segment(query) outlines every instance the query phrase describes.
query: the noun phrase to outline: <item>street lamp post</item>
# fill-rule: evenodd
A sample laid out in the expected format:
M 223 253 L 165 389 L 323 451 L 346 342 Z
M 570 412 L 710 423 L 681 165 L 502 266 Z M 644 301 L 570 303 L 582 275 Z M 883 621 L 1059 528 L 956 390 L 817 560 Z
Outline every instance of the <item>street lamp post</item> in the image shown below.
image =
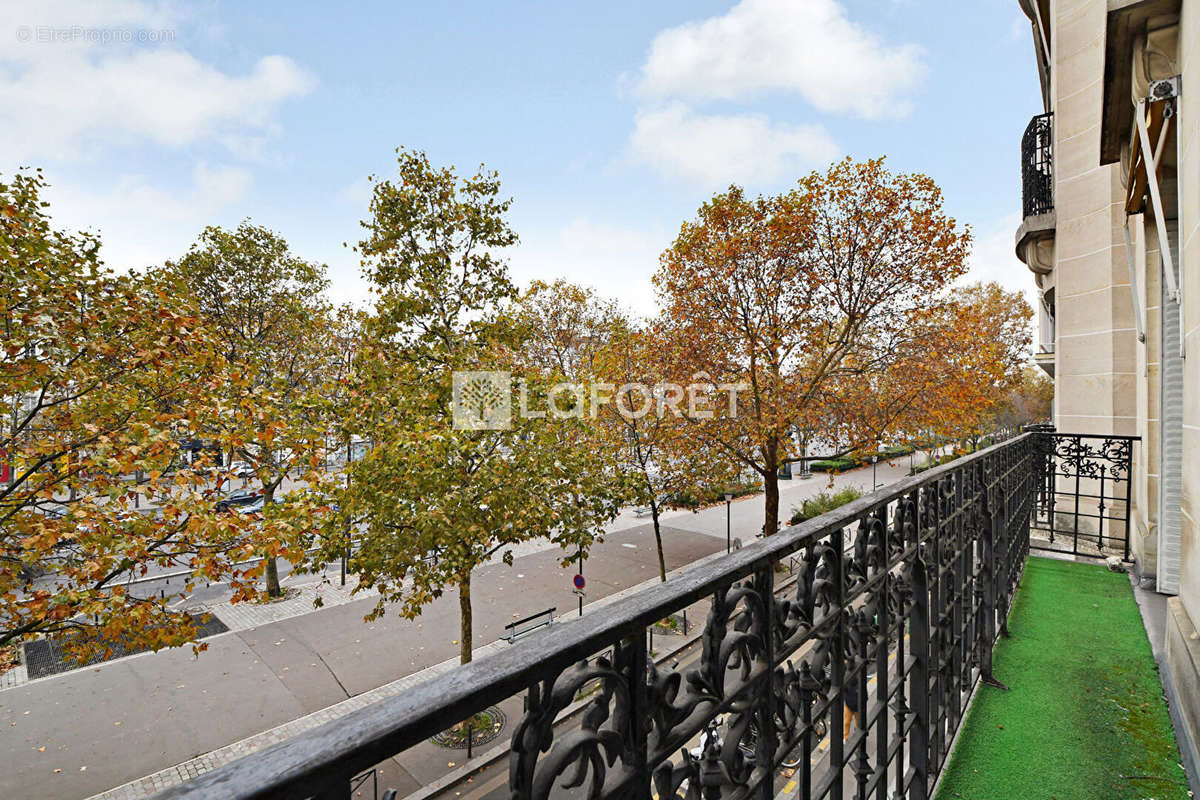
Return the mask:
M 342 555 L 341 562 L 341 574 L 340 585 L 344 587 L 346 583 L 349 550 L 351 545 L 351 531 L 349 521 L 347 523 L 345 548 Z M 347 449 L 346 454 L 345 477 L 346 490 L 348 490 L 350 485 L 350 465 L 352 457 L 352 441 L 350 436 L 347 436 Z
M 874 454 L 871 458 L 872 466 L 873 487 L 873 491 L 877 490 L 877 485 L 876 476 L 878 456 Z
M 725 493 L 724 498 L 726 502 L 727 512 L 727 554 L 731 552 L 731 502 L 733 497 L 732 493 Z
M 583 574 L 583 569 L 582 546 L 580 545 L 578 552 L 578 573 L 581 577 Z M 577 590 L 580 592 L 578 596 L 578 614 L 581 618 L 583 607 L 583 597 L 582 590 Z

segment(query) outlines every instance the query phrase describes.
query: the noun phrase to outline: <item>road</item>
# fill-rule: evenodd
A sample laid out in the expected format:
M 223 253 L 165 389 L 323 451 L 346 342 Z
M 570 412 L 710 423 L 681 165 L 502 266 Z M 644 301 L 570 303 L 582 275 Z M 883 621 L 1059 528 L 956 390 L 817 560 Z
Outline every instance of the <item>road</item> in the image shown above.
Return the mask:
M 368 624 L 362 619 L 376 601 L 368 598 L 208 639 L 209 650 L 195 658 L 189 649 L 142 654 L 38 680 L 0 693 L 0 797 L 46 796 L 82 798 L 179 763 L 413 673 L 457 654 L 457 592 L 449 591 L 411 621 L 391 613 Z M 574 608 L 570 573 L 559 565 L 560 553 L 543 543 L 525 546 L 509 566 L 497 561 L 474 573 L 476 646 L 496 640 L 510 620 L 550 607 Z M 657 569 L 651 525 L 630 511 L 618 517 L 586 563 L 589 603 L 654 577 Z M 721 550 L 725 544 L 726 507 L 719 506 L 695 512 L 668 512 L 663 519 L 668 567 L 674 569 Z M 448 771 L 450 762 L 417 751 L 384 785 L 404 789 L 427 783 Z M 728 510 L 733 536 L 749 540 L 760 529 L 764 505 L 761 495 L 734 501 Z M 829 485 L 826 475 L 784 483 L 781 493 L 782 512 Z M 870 484 L 870 468 L 833 479 L 836 486 Z M 906 464 L 878 468 L 881 485 L 907 474 Z

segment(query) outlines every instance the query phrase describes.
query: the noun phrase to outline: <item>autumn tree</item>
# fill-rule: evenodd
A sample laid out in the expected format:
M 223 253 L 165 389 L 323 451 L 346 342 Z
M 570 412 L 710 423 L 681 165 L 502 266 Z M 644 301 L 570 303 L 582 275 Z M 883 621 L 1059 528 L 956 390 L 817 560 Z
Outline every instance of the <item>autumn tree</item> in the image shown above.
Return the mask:
M 836 390 L 841 381 L 882 373 L 912 339 L 914 323 L 933 312 L 948 284 L 964 272 L 970 235 L 943 211 L 941 192 L 926 175 L 889 173 L 881 159 L 857 163 L 847 159 L 802 179 L 794 190 L 775 196 L 750 198 L 736 185 L 702 205 L 695 220 L 685 222 L 655 276 L 675 375 L 704 375 L 714 386 L 744 383 L 735 416 L 721 416 L 698 425 L 700 436 L 763 479 L 765 495 L 764 535 L 775 533 L 779 519 L 778 468 L 793 456 L 793 431 L 821 431 L 851 450 L 878 439 L 893 420 L 858 413 L 844 404 L 855 396 Z
M 526 327 L 523 352 L 531 365 L 572 380 L 585 380 L 596 373 L 595 355 L 609 342 L 617 328 L 628 323 L 614 301 L 597 296 L 593 290 L 559 278 L 551 282 L 534 281 L 521 296 L 518 322 Z
M 505 218 L 510 201 L 501 199 L 498 176 L 483 169 L 463 179 L 451 168 L 435 168 L 422 152 L 398 151 L 398 177 L 376 182 L 363 239 L 358 246 L 365 274 L 376 291 L 376 306 L 366 324 L 354 371 L 354 432 L 374 442 L 366 457 L 352 465 L 350 485 L 339 501 L 341 523 L 357 526 L 360 539 L 351 563 L 363 589 L 378 590 L 377 616 L 392 602 L 409 618 L 448 589 L 457 590 L 460 612 L 460 661 L 470 662 L 473 647 L 472 572 L 494 556 L 510 561 L 515 544 L 546 537 L 563 547 L 565 562 L 583 556 L 620 505 L 609 493 L 610 477 L 564 427 L 585 424 L 579 417 L 534 419 L 518 413 L 499 416 L 478 413 L 519 407 L 513 392 L 545 407 L 549 388 L 540 376 L 512 375 L 525 342 L 512 310 L 517 294 L 500 254 L 518 240 Z M 463 373 L 492 370 L 496 377 Z M 471 388 L 481 379 L 491 387 Z
M 180 645 L 195 638 L 195 620 L 171 607 L 199 581 L 229 581 L 237 598 L 255 596 L 253 568 L 238 566 L 252 548 L 244 528 L 212 512 L 213 497 L 209 479 L 193 471 L 171 471 L 181 437 L 208 416 L 207 397 L 218 388 L 215 343 L 172 275 L 162 271 L 116 275 L 102 266 L 99 237 L 54 230 L 41 195 L 45 185 L 41 173 L 20 172 L 0 185 L 0 322 L 4 335 L 0 361 L 0 396 L 6 411 L 0 438 L 0 456 L 12 470 L 0 491 L 0 645 L 41 634 L 67 634 L 66 647 L 77 652 Z M 159 594 L 140 593 L 124 584 L 153 568 L 191 573 Z
M 1020 292 L 1009 292 L 993 282 L 959 287 L 922 324 L 919 346 L 912 348 L 907 357 L 896 362 L 878 394 L 905 405 L 894 427 L 914 439 L 927 442 L 958 441 L 977 445 L 982 437 L 998 428 L 1000 411 L 1020 381 L 1029 357 L 1031 309 Z
M 1022 366 L 1018 379 L 1010 389 L 1007 396 L 1002 399 L 995 412 L 995 428 L 1015 430 L 1023 426 L 1051 421 L 1054 392 L 1054 382 L 1038 368 L 1030 365 Z
M 324 415 L 321 386 L 336 368 L 336 355 L 330 352 L 334 342 L 328 335 L 333 311 L 324 296 L 328 283 L 324 266 L 296 257 L 280 235 L 246 221 L 233 231 L 208 226 L 187 254 L 171 267 L 186 285 L 214 337 L 220 341 L 222 411 L 201 434 L 220 444 L 223 451 L 249 464 L 262 488 L 264 517 L 278 521 L 274 532 L 293 534 L 282 538 L 265 535 L 262 547 L 268 596 L 282 595 L 276 557 L 289 548 L 295 560 L 303 549 L 305 524 L 287 524 L 283 517 L 295 510 L 275 507 L 277 493 L 289 474 L 315 473 L 324 458 L 330 420 Z
M 650 511 L 657 552 L 660 581 L 666 581 L 666 563 L 660 519 L 663 511 L 677 506 L 678 497 L 698 494 L 702 488 L 730 483 L 738 477 L 733 461 L 703 438 L 685 415 L 714 413 L 707 398 L 684 398 L 678 410 L 662 408 L 658 402 L 667 382 L 662 356 L 664 348 L 653 326 L 637 327 L 627 320 L 616 326 L 606 345 L 598 351 L 595 359 L 597 380 L 602 381 L 608 401 L 599 407 L 598 417 L 605 447 L 611 451 L 630 491 L 630 501 Z
M 948 426 L 946 433 L 954 438 L 968 440 L 976 447 L 980 439 L 997 428 L 1001 410 L 1021 381 L 1029 359 L 1033 311 L 1021 292 L 1007 291 L 995 282 L 968 285 L 956 291 L 948 308 L 948 321 L 941 327 L 949 343 L 941 348 L 953 366 L 953 376 L 942 385 L 947 407 L 958 409 L 957 419 Z

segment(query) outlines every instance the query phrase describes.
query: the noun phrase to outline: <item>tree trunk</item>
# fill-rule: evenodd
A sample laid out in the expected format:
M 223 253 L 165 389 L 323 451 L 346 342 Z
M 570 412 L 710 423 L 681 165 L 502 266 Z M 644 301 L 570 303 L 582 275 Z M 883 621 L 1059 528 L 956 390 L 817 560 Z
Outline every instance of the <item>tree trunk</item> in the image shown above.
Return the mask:
M 777 470 L 771 469 L 764 477 L 765 513 L 763 532 L 764 536 L 770 536 L 778 531 L 779 519 L 779 505 L 780 501 Z
M 778 482 L 779 454 L 778 441 L 772 438 L 768 440 L 764 452 L 764 470 L 763 474 L 765 503 L 765 516 L 763 530 L 763 537 L 770 536 L 777 532 L 779 520 L 779 487 Z
M 472 621 L 471 586 L 471 576 L 469 572 L 460 578 L 459 587 L 460 625 L 460 666 L 472 662 Z
M 280 585 L 277 562 L 275 556 L 266 556 L 266 584 L 268 597 L 273 598 L 281 597 L 283 593 Z M 276 487 L 274 483 L 264 484 L 264 507 L 273 503 L 274 493 Z
M 274 557 L 268 556 L 266 559 L 266 575 L 267 593 L 269 597 L 274 598 L 281 597 L 283 593 L 280 585 L 277 562 Z
M 653 498 L 650 504 L 652 516 L 654 533 L 656 542 L 660 579 L 664 583 L 667 579 L 666 574 L 665 559 L 662 536 L 661 535 L 659 519 L 659 509 L 657 504 Z

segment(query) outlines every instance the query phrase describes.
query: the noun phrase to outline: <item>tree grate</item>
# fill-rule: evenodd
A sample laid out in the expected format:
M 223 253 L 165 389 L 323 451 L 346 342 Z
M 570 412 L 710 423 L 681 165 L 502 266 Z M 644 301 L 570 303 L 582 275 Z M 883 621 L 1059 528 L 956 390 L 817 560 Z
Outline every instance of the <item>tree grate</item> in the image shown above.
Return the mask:
M 119 644 L 113 645 L 111 654 L 105 657 L 103 653 L 98 653 L 83 662 L 77 661 L 64 653 L 62 643 L 65 637 L 57 636 L 44 638 L 24 643 L 24 659 L 29 679 L 36 679 L 146 651 L 146 648 L 129 649 Z M 189 614 L 196 623 L 198 629 L 196 639 L 204 639 L 229 630 L 227 626 L 212 614 Z

